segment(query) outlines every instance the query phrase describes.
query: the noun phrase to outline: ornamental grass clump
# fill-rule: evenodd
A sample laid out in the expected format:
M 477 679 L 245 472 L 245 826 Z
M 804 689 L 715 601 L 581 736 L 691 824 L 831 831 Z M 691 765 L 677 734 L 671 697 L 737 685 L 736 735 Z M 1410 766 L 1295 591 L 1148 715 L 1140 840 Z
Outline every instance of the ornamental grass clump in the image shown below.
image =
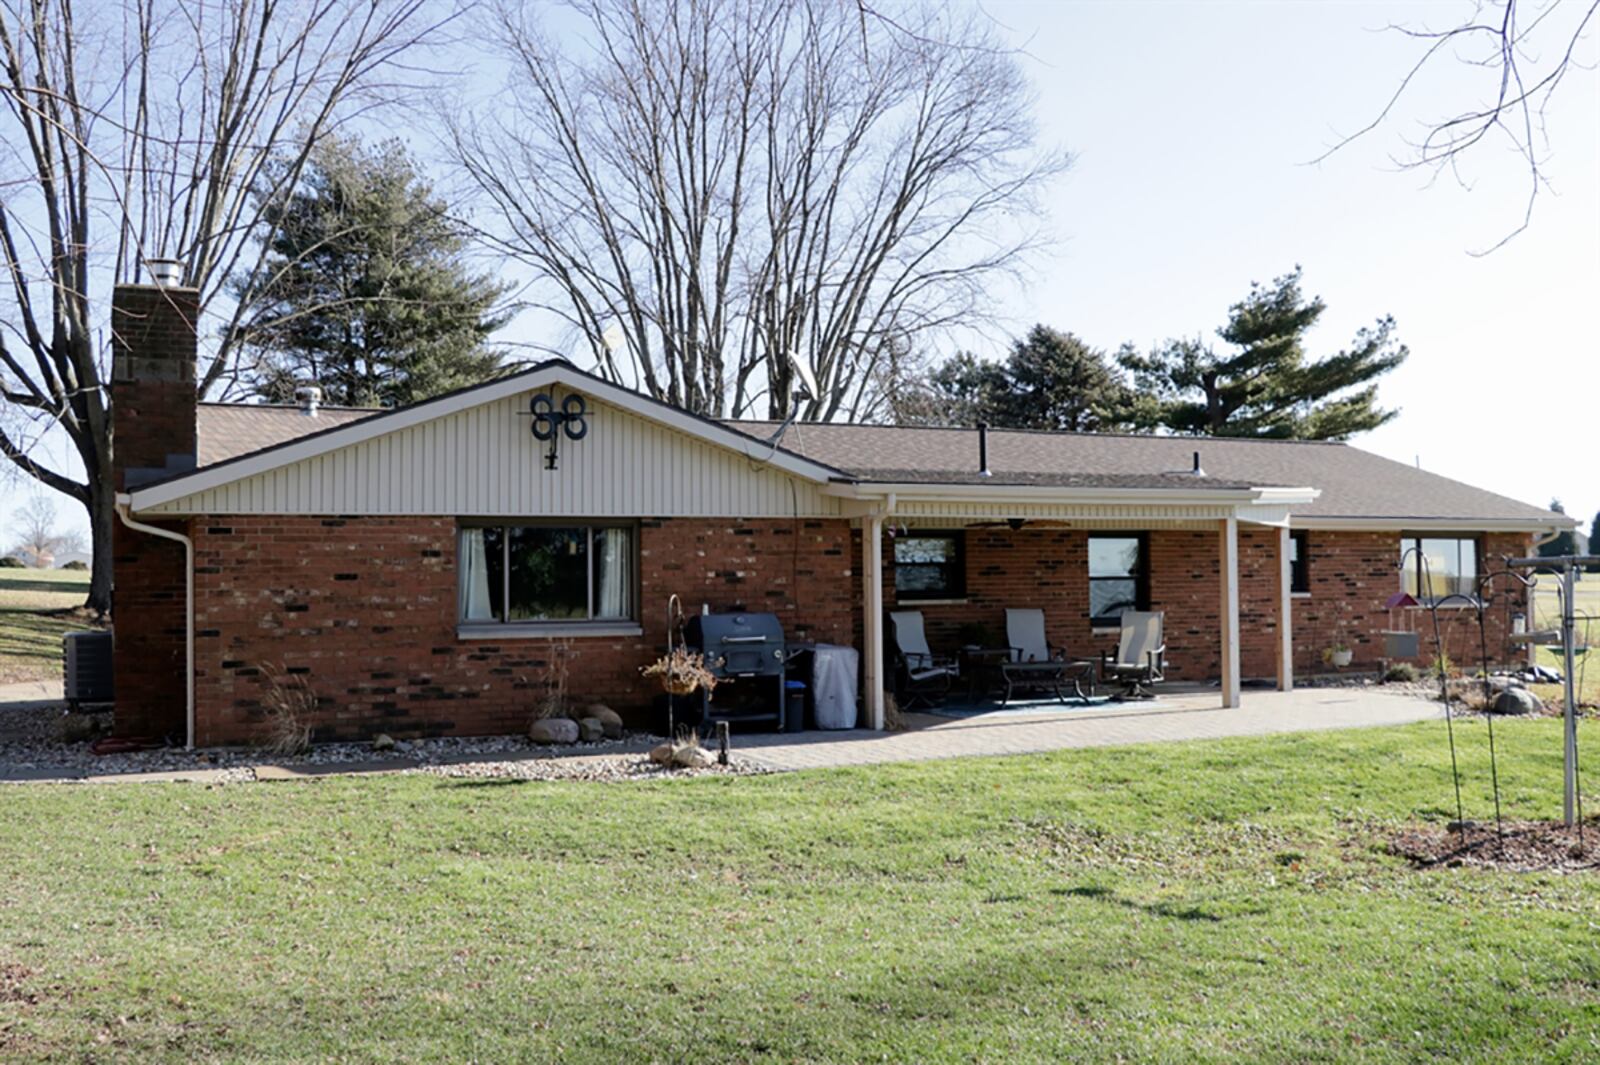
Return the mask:
M 673 695 L 688 695 L 698 690 L 712 691 L 717 683 L 717 677 L 706 667 L 703 654 L 690 651 L 685 646 L 678 646 L 648 666 L 640 668 L 643 675 L 659 677 L 663 690 Z

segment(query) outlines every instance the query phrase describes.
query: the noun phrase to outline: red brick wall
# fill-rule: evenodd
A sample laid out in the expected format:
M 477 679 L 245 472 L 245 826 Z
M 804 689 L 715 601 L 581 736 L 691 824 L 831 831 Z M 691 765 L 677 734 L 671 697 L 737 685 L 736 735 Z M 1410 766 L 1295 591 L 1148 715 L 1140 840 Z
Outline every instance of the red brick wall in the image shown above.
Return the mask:
M 1329 672 L 1322 653 L 1336 642 L 1346 643 L 1355 654 L 1351 670 L 1376 670 L 1385 653 L 1383 631 L 1392 627 L 1422 631 L 1421 652 L 1412 662 L 1425 665 L 1433 661 L 1436 651 L 1432 619 L 1427 611 L 1396 612 L 1392 620 L 1384 604 L 1400 587 L 1400 534 L 1384 532 L 1323 532 L 1312 530 L 1307 533 L 1311 594 L 1293 599 L 1296 671 L 1303 674 Z M 1460 667 L 1475 665 L 1481 656 L 1476 610 L 1443 608 L 1437 613 L 1448 656 Z M 1506 594 L 1497 597 L 1485 615 L 1491 658 L 1498 662 L 1508 657 L 1505 642 L 1509 614 L 1527 609 L 1525 596 L 1509 581 L 1494 586 Z M 1532 538 L 1523 534 L 1499 534 L 1482 537 L 1479 561 L 1479 573 L 1500 571 L 1502 556 L 1527 554 Z
M 959 646 L 958 628 L 969 621 L 986 625 L 995 644 L 1004 643 L 1006 608 L 1043 608 L 1048 638 L 1073 656 L 1094 658 L 1116 649 L 1116 631 L 1094 631 L 1090 625 L 1087 577 L 1087 531 L 1029 526 L 1016 531 L 1000 526 L 967 530 L 967 598 L 952 604 L 907 602 L 906 607 L 923 610 L 930 646 L 952 654 Z M 1220 530 L 1154 530 L 1149 533 L 1151 567 L 1150 592 L 1152 609 L 1164 611 L 1170 678 L 1207 681 L 1220 675 Z M 1277 547 L 1275 530 L 1241 530 L 1241 652 L 1245 676 L 1275 674 Z M 892 540 L 885 548 L 885 607 L 896 608 Z
M 1072 654 L 1093 657 L 1115 646 L 1115 634 L 1092 632 L 1088 617 L 1086 532 L 1065 529 L 992 527 L 967 530 L 967 600 L 959 604 L 906 604 L 924 611 L 930 643 L 936 650 L 953 653 L 960 644 L 956 630 L 967 620 L 987 624 L 997 643 L 1004 640 L 1004 611 L 1008 606 L 1044 608 L 1049 638 Z M 1399 587 L 1399 533 L 1309 532 L 1311 595 L 1292 600 L 1296 674 L 1332 672 L 1321 656 L 1336 638 L 1348 643 L 1356 654 L 1350 671 L 1375 670 L 1384 654 L 1383 631 L 1392 625 L 1383 604 Z M 1150 606 L 1165 612 L 1170 678 L 1206 682 L 1220 676 L 1220 620 L 1219 531 L 1207 530 L 1151 530 Z M 1273 678 L 1277 674 L 1279 571 L 1279 534 L 1274 528 L 1240 528 L 1241 673 L 1247 678 Z M 1479 657 L 1475 610 L 1444 610 L 1439 614 L 1448 652 L 1457 664 L 1475 663 Z M 1521 595 L 1513 595 L 1510 610 L 1500 601 L 1487 614 L 1491 656 L 1502 659 L 1508 613 L 1526 609 Z M 1480 567 L 1497 567 L 1500 556 L 1527 552 L 1529 539 L 1519 535 L 1485 536 Z M 1430 617 L 1420 612 L 1411 623 L 1425 631 L 1418 663 L 1430 663 L 1435 655 Z M 885 545 L 885 604 L 894 608 L 892 544 Z
M 196 440 L 195 411 L 196 293 L 192 290 L 119 285 L 113 295 L 113 480 L 118 491 L 157 475 L 171 464 L 192 466 Z M 112 532 L 115 695 L 114 727 L 118 734 L 128 736 L 172 736 L 182 741 L 185 728 L 185 560 L 182 545 L 125 527 L 119 519 Z M 182 522 L 164 526 L 185 531 Z
M 323 705 L 315 724 L 317 739 L 390 735 L 511 733 L 524 730 L 553 648 L 549 639 L 463 640 L 457 637 L 456 522 L 446 518 L 313 518 L 213 516 L 195 519 L 197 566 L 197 743 L 208 745 L 248 742 L 262 727 L 263 666 L 302 676 Z M 603 699 L 624 713 L 645 708 L 655 691 L 637 672 L 664 648 L 667 596 L 679 593 L 686 610 L 743 608 L 778 612 L 791 638 L 850 642 L 856 616 L 849 525 L 844 521 L 658 519 L 641 523 L 642 636 L 572 638 L 569 687 L 577 699 Z

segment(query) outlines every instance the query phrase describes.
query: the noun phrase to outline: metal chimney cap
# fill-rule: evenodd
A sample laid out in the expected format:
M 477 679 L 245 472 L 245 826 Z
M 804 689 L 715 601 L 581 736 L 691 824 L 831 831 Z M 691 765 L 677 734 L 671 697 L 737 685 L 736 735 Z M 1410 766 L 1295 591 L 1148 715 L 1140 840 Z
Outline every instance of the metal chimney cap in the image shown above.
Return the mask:
M 184 261 L 174 258 L 151 258 L 144 261 L 153 284 L 159 287 L 181 287 L 183 280 Z
M 294 399 L 300 407 L 302 413 L 313 418 L 317 415 L 323 395 L 322 389 L 315 382 L 297 387 L 294 392 Z

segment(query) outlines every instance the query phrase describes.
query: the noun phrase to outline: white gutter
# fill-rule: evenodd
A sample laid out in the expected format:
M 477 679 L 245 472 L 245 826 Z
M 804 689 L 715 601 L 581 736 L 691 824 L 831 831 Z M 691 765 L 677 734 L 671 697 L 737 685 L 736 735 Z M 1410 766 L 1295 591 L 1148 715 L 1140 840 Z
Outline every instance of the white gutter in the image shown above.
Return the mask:
M 1180 488 L 1083 488 L 1041 485 L 936 485 L 909 483 L 888 483 L 874 484 L 837 482 L 822 487 L 823 494 L 854 499 L 897 498 L 901 501 L 922 501 L 983 503 L 995 501 L 1029 501 L 1038 503 L 1115 504 L 1146 502 L 1205 505 L 1236 503 L 1302 504 L 1315 502 L 1321 491 L 1311 488 L 1253 488 L 1196 490 Z
M 136 521 L 130 516 L 128 493 L 119 493 L 115 506 L 119 518 L 129 529 L 181 543 L 185 550 L 185 578 L 186 586 L 185 609 L 186 645 L 186 749 L 193 750 L 195 735 L 195 683 L 194 570 L 194 551 L 192 539 L 180 533 Z M 113 632 L 115 629 L 115 617 L 113 617 Z
M 1567 523 L 1522 519 L 1456 519 L 1441 517 L 1321 517 L 1314 515 L 1294 515 L 1290 523 L 1296 530 L 1355 531 L 1421 531 L 1430 530 L 1472 532 L 1496 532 L 1546 534 L 1554 530 L 1554 535 L 1577 528 L 1578 523 L 1570 518 Z

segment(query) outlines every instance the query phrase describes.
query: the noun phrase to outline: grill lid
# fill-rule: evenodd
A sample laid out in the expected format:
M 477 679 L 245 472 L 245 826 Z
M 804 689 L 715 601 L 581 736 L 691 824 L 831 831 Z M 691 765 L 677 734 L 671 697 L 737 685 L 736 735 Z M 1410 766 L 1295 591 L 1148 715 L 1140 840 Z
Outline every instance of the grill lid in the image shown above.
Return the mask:
M 741 676 L 774 674 L 782 671 L 784 662 L 784 635 L 781 623 L 774 613 L 729 613 L 722 614 L 696 615 L 690 618 L 685 628 L 685 642 L 703 654 L 708 668 L 717 676 Z

